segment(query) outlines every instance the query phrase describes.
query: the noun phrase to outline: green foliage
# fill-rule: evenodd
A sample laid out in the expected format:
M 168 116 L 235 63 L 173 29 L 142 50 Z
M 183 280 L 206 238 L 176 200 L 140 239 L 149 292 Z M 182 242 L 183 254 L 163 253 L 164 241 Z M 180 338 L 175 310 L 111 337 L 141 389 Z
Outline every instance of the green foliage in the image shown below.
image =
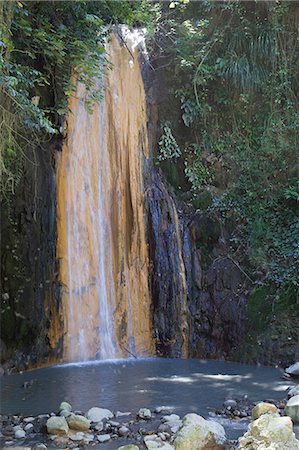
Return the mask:
M 173 92 L 173 103 L 177 97 L 181 105 L 181 119 L 186 129 L 181 134 L 185 142 L 194 142 L 199 151 L 185 151 L 182 155 L 186 169 L 185 173 L 192 186 L 193 195 L 199 194 L 205 185 L 215 194 L 212 209 L 226 221 L 233 221 L 236 225 L 234 240 L 234 256 L 253 278 L 279 286 L 286 284 L 298 285 L 298 272 L 295 267 L 298 260 L 298 229 L 296 218 L 298 214 L 298 191 L 296 159 L 299 126 L 297 97 L 298 87 L 298 6 L 289 2 L 247 2 L 235 1 L 221 2 L 205 1 L 188 3 L 164 12 L 161 21 L 161 28 L 169 33 L 168 55 L 175 61 L 175 68 L 166 69 L 168 82 Z M 175 116 L 172 120 L 172 128 L 176 129 Z M 181 149 L 186 146 L 178 140 Z M 223 179 L 219 183 L 219 171 Z
M 142 1 L 135 2 L 121 1 L 36 1 L 0 2 L 0 57 L 1 141 L 1 194 L 6 195 L 13 190 L 20 178 L 19 163 L 26 153 L 29 140 L 37 143 L 58 133 L 68 111 L 68 97 L 74 94 L 77 81 L 84 83 L 87 93 L 86 104 L 91 111 L 93 103 L 101 100 L 103 93 L 102 83 L 98 81 L 103 77 L 106 69 L 109 65 L 105 55 L 104 41 L 113 24 L 124 23 L 130 26 L 137 25 L 151 24 L 151 6 Z
M 181 151 L 178 145 L 174 136 L 173 135 L 168 123 L 164 123 L 162 126 L 163 133 L 162 134 L 159 142 L 159 146 L 160 152 L 158 156 L 158 160 L 161 161 L 168 159 L 175 159 L 181 156 Z

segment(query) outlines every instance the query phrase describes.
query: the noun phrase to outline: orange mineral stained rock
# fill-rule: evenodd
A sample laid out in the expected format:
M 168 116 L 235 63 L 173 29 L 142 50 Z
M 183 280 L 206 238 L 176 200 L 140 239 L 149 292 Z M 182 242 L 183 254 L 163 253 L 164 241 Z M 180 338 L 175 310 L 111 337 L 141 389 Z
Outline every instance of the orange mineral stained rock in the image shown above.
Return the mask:
M 64 356 L 67 361 L 89 359 L 93 357 L 110 358 L 129 355 L 128 351 L 138 355 L 151 355 L 154 349 L 152 332 L 150 298 L 148 283 L 148 255 L 145 226 L 143 171 L 143 159 L 148 157 L 148 145 L 146 127 L 146 101 L 137 53 L 121 45 L 113 35 L 107 50 L 112 66 L 107 75 L 103 102 L 95 105 L 91 115 L 85 107 L 86 90 L 82 84 L 78 84 L 76 95 L 71 98 L 67 140 L 57 159 L 57 255 L 60 264 L 59 277 L 63 288 L 62 299 L 64 322 Z

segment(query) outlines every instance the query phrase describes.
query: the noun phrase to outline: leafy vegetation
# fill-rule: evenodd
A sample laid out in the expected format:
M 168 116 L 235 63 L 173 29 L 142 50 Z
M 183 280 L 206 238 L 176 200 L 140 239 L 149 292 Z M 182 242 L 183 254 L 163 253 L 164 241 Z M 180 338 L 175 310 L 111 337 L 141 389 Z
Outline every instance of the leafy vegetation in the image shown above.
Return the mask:
M 93 102 L 99 100 L 102 94 L 100 87 L 94 83 L 94 79 L 102 76 L 107 66 L 107 61 L 105 56 L 104 41 L 112 24 L 124 23 L 130 26 L 149 22 L 149 9 L 145 2 L 107 1 L 61 1 L 55 2 L 45 1 L 36 1 L 0 2 L 0 87 L 1 105 L 0 109 L 1 129 L 1 194 L 5 195 L 14 191 L 16 183 L 20 180 L 22 172 L 22 158 L 32 158 L 30 142 L 38 143 L 60 132 L 67 111 L 68 97 L 74 92 L 76 79 L 82 82 L 86 85 L 88 106 L 92 107 Z
M 166 110 L 164 119 L 171 121 L 170 127 L 183 151 L 177 163 L 185 168 L 185 176 L 191 184 L 193 203 L 205 192 L 209 192 L 213 199 L 213 205 L 209 207 L 212 212 L 216 212 L 223 222 L 236 223 L 231 243 L 231 253 L 258 283 L 270 283 L 278 290 L 283 286 L 293 286 L 289 293 L 296 302 L 295 292 L 299 282 L 297 266 L 299 253 L 298 240 L 298 192 L 296 152 L 299 124 L 297 91 L 298 87 L 298 4 L 290 2 L 255 2 L 227 1 L 223 2 L 203 1 L 199 2 L 174 2 L 163 7 L 157 34 L 163 42 L 163 52 L 159 51 L 159 44 L 154 49 L 154 57 L 166 62 L 167 82 L 172 90 L 172 107 L 177 104 L 181 109 L 180 119 L 175 114 L 169 115 L 170 107 Z

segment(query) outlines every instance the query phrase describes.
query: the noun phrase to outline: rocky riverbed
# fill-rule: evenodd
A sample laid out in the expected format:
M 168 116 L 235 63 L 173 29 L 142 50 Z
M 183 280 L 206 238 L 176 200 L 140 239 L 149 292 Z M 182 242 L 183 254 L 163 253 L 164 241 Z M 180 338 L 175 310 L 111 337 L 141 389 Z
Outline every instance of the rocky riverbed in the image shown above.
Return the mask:
M 2 449 L 12 450 L 73 449 L 79 450 L 90 449 L 139 450 L 143 449 L 154 450 L 205 450 L 209 449 L 218 450 L 246 449 L 251 450 L 267 449 L 276 450 L 299 450 L 299 442 L 294 435 L 292 421 L 299 422 L 298 412 L 299 408 L 299 384 L 288 391 L 287 398 L 279 401 L 269 400 L 261 403 L 250 403 L 246 396 L 240 399 L 226 399 L 221 408 L 211 411 L 210 416 L 207 420 L 194 412 L 181 417 L 170 408 L 166 406 L 157 407 L 153 411 L 145 407 L 136 412 L 128 411 L 113 411 L 95 406 L 85 412 L 74 410 L 68 402 L 62 402 L 55 412 L 28 417 L 20 415 L 1 415 L 2 429 L 0 437 L 0 444 Z M 220 419 L 235 421 L 249 425 L 246 433 L 237 441 L 228 441 Z

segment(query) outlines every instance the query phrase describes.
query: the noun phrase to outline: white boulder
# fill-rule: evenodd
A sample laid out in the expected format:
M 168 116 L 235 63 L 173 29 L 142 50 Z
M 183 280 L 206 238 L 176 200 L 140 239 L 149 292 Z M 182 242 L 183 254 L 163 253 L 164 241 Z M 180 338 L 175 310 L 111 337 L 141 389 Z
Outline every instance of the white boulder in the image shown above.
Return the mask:
M 95 407 L 91 407 L 93 408 L 89 409 L 86 415 L 87 418 L 92 422 L 100 422 L 104 419 L 108 419 L 113 418 L 113 414 L 110 410 L 102 408 Z

